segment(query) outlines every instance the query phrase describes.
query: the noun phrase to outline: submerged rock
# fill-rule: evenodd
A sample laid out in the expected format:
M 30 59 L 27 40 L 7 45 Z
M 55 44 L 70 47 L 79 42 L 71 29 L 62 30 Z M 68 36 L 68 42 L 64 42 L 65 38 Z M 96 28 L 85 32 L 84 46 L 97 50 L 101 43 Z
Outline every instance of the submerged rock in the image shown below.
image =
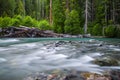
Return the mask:
M 89 72 L 85 72 L 75 71 L 76 70 L 72 71 L 70 71 L 64 72 L 66 71 L 54 70 L 56 71 L 52 71 L 52 72 L 48 74 L 44 73 L 40 73 L 36 75 L 32 76 L 30 76 L 24 79 L 25 80 L 120 80 L 120 70 L 107 70 L 105 71 L 101 74 L 93 73 Z
M 115 59 L 111 58 L 104 58 L 102 59 L 95 59 L 97 60 L 93 61 L 94 63 L 99 65 L 102 66 L 119 66 L 119 62 Z
M 70 71 L 66 72 L 58 70 L 55 70 L 50 73 L 51 74 L 39 73 L 38 75 L 30 76 L 24 79 L 25 80 L 85 80 L 85 78 L 78 73 L 75 73 L 77 74 L 70 72 L 72 71 L 68 72 Z
M 91 34 L 84 34 L 83 37 L 86 38 L 90 38 L 91 36 Z
M 64 76 L 66 77 L 62 80 L 85 80 L 85 78 L 84 77 L 71 74 L 71 75 Z

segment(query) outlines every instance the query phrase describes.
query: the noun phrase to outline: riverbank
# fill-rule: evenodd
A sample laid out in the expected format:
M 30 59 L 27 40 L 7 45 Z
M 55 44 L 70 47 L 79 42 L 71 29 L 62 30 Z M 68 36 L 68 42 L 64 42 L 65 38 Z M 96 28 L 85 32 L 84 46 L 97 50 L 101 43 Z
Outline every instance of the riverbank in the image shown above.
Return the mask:
M 82 35 L 82 34 L 77 35 L 63 34 L 54 33 L 53 31 L 47 30 L 40 30 L 36 28 L 31 28 L 23 26 L 19 27 L 15 27 L 3 28 L 0 29 L 0 38 L 29 38 L 44 37 L 56 37 L 71 38 L 85 38 L 83 37 L 87 38 L 92 36 L 89 34 Z

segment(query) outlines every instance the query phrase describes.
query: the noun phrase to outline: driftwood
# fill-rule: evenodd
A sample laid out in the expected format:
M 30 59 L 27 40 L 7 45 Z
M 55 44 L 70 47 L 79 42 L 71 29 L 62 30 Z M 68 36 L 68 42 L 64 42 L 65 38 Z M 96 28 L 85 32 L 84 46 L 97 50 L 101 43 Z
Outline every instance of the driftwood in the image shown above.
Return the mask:
M 0 29 L 0 37 L 4 38 L 8 38 L 11 37 L 9 38 L 23 37 L 62 37 L 62 35 L 60 34 L 55 33 L 51 31 L 45 31 L 34 28 L 31 28 L 22 26 L 20 27 L 14 27 L 4 28 Z
M 53 31 L 47 30 L 40 30 L 36 28 L 31 28 L 23 26 L 20 27 L 12 27 L 4 28 L 0 28 L 0 38 L 22 38 L 25 37 L 25 38 L 29 37 L 27 38 L 34 37 L 32 38 L 37 37 L 57 37 L 72 38 L 81 38 L 86 37 L 84 38 L 88 37 L 87 38 L 92 36 L 90 34 L 80 35 L 82 34 L 77 35 L 63 34 L 54 33 Z

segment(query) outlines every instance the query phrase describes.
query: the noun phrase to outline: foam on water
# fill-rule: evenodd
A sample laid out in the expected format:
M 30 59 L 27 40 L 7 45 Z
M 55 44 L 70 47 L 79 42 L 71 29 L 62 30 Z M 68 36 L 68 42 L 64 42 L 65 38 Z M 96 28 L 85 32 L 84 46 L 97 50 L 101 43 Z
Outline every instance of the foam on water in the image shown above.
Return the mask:
M 46 57 L 45 58 L 49 60 L 55 60 L 67 58 L 68 56 L 61 54 L 53 54 L 55 55 L 50 55 Z
M 6 40 L 0 39 L 0 43 L 5 43 L 14 42 L 18 42 L 20 40 L 18 39 L 4 39 Z
M 19 44 L 11 45 L 11 47 L 22 48 L 33 48 L 37 47 L 37 43 L 26 43 L 22 44 Z
M 8 49 L 0 47 L 0 51 L 4 51 Z
M 116 48 L 113 48 L 114 51 L 120 51 L 120 49 Z
M 89 56 L 93 57 L 97 57 L 102 56 L 102 54 L 98 52 L 94 53 L 89 54 Z
M 13 44 L 9 46 L 0 47 L 0 56 L 1 56 L 0 60 L 0 64 L 6 68 L 6 67 L 9 69 L 16 69 L 16 71 L 20 69 L 23 69 L 30 72 L 36 72 L 49 70 L 56 69 L 74 69 L 82 71 L 88 71 L 98 73 L 102 72 L 104 68 L 109 69 L 109 68 L 114 69 L 120 69 L 120 68 L 116 66 L 108 67 L 110 66 L 106 67 L 101 68 L 101 67 L 97 65 L 92 63 L 95 59 L 101 57 L 106 57 L 103 55 L 107 52 L 104 53 L 104 50 L 108 49 L 108 51 L 120 51 L 119 46 L 114 46 L 114 43 L 113 45 L 109 47 L 109 44 L 104 44 L 101 46 L 96 46 L 97 43 L 97 45 L 101 44 L 101 42 L 94 39 L 89 40 L 91 41 L 88 40 L 88 43 L 78 43 L 76 42 L 74 46 L 74 41 L 72 45 L 70 42 L 66 42 L 67 44 L 62 43 L 57 46 L 55 46 L 55 41 L 53 42 L 54 41 L 49 42 L 49 41 L 44 42 L 38 41 L 38 42 L 22 43 L 24 42 L 17 44 Z M 19 39 L 10 39 L 2 40 L 2 38 L 0 43 L 9 43 L 19 41 Z M 96 49 L 99 48 L 102 47 L 101 50 Z M 5 64 L 1 62 L 4 62 L 7 61 Z M 2 69 L 1 65 L 0 68 L 1 69 Z M 80 45 L 75 45 L 77 44 L 79 44 Z M 60 41 L 56 42 L 59 43 L 59 42 Z M 4 75 L 6 75 L 5 73 Z M 104 48 L 106 49 L 103 49 Z M 14 54 L 15 53 L 17 54 Z
M 0 58 L 0 62 L 3 62 L 7 61 L 5 58 Z
M 87 55 L 85 55 L 81 57 L 78 59 L 82 62 L 80 63 L 86 63 L 94 60 L 95 59 Z

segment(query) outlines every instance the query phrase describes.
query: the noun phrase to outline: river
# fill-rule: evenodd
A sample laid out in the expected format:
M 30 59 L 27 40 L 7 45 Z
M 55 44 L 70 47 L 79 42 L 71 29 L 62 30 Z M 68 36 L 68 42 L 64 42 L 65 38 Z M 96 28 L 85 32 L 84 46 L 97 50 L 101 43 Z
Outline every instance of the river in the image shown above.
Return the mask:
M 7 38 L 3 39 L 0 39 L 0 80 L 22 80 L 27 76 L 34 73 L 39 72 L 43 72 L 56 69 L 67 69 L 71 70 L 73 69 L 81 71 L 85 71 L 99 73 L 103 71 L 105 70 L 103 69 L 120 69 L 119 65 L 120 61 L 119 56 L 120 58 L 120 39 L 98 38 L 16 38 Z M 103 62 L 99 64 L 100 60 L 102 61 L 103 59 Z M 108 62 L 104 62 L 104 60 L 108 60 Z M 113 62 L 113 63 L 110 61 L 115 61 L 116 63 Z

